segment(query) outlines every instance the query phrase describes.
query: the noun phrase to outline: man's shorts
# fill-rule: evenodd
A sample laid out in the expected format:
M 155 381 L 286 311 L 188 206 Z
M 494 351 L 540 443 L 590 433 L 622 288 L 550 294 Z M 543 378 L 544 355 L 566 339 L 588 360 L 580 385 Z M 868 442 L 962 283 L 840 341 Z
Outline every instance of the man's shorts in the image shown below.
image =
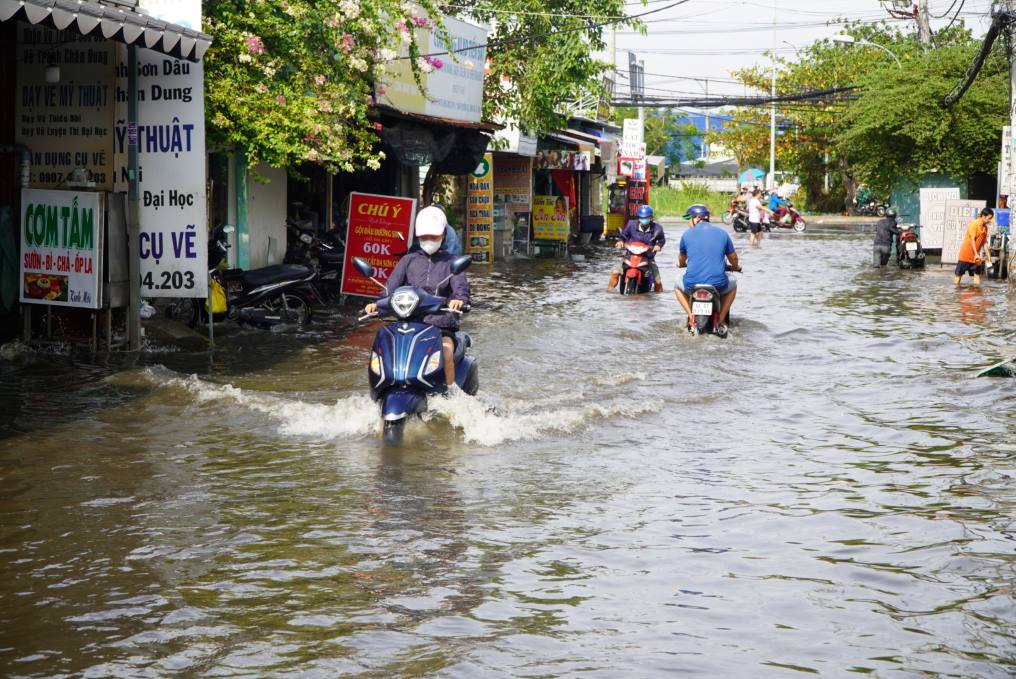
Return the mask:
M 886 266 L 889 260 L 891 251 L 891 245 L 887 245 L 875 244 L 873 247 L 873 265 L 877 267 Z
M 959 261 L 956 265 L 954 272 L 955 277 L 962 277 L 966 273 L 972 276 L 980 275 L 982 267 L 983 266 L 970 262 Z
M 722 289 L 718 289 L 720 294 L 724 295 L 736 289 L 737 285 L 737 280 L 734 276 L 727 275 L 727 285 Z M 675 290 L 678 290 L 688 295 L 688 293 L 684 286 L 683 276 L 679 276 L 675 284 Z
M 762 224 L 757 222 L 749 222 L 749 228 L 750 232 L 754 234 L 761 233 L 763 229 Z

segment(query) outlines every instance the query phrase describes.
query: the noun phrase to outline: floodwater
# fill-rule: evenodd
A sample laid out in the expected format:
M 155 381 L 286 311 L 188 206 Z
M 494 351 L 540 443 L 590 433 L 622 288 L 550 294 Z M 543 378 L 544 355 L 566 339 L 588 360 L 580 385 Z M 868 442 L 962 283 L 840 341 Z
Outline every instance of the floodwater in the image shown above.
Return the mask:
M 974 378 L 978 370 L 1009 355 L 1016 326 L 1001 283 L 954 289 L 947 269 L 872 271 L 869 236 L 811 232 L 776 236 L 750 252 L 736 236 L 744 267 L 731 338 L 694 338 L 680 331 L 672 294 L 625 298 L 602 291 L 615 255 L 601 247 L 579 262 L 524 262 L 469 272 L 479 306 L 465 321 L 482 364 L 480 395 L 440 400 L 428 421 L 413 424 L 401 449 L 381 446 L 376 409 L 365 394 L 365 361 L 374 326 L 353 327 L 348 310 L 327 315 L 306 332 L 222 332 L 215 356 L 163 346 L 140 358 L 35 353 L 9 346 L 0 361 L 0 675 L 7 677 L 661 676 L 722 677 L 1012 677 L 1016 671 L 1016 402 L 1012 379 Z M 668 289 L 675 279 L 673 243 L 662 260 Z

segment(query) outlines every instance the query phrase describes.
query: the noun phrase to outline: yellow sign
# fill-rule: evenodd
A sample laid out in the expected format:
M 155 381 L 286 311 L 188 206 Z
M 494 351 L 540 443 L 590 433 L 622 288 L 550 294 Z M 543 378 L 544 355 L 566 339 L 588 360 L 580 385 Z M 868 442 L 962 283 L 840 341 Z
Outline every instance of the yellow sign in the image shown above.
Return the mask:
M 476 262 L 491 263 L 493 259 L 493 155 L 487 152 L 480 164 L 468 178 L 467 199 L 466 244 L 465 252 L 471 255 Z
M 556 240 L 567 242 L 570 230 L 569 219 L 568 198 L 563 196 L 533 195 L 533 215 L 532 219 L 534 239 Z

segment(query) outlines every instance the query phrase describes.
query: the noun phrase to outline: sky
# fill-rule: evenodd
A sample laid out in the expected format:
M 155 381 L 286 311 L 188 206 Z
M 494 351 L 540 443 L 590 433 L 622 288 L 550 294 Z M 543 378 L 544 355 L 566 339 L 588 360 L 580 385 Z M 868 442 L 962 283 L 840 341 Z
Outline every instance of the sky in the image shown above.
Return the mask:
M 642 36 L 630 31 L 616 31 L 616 62 L 620 71 L 617 93 L 627 93 L 628 52 L 633 51 L 645 64 L 646 96 L 701 96 L 708 87 L 709 94 L 746 94 L 743 86 L 732 81 L 731 71 L 768 61 L 764 53 L 772 49 L 774 8 L 776 16 L 776 51 L 780 56 L 793 59 L 795 51 L 818 39 L 840 33 L 842 29 L 827 24 L 832 20 L 846 18 L 874 23 L 884 19 L 916 33 L 916 23 L 912 20 L 893 20 L 878 0 L 689 0 L 683 4 L 645 17 L 649 35 Z M 991 0 L 930 0 L 930 15 L 945 17 L 932 19 L 932 31 L 946 26 L 962 3 L 960 17 L 977 37 L 985 33 L 990 23 Z M 640 2 L 628 2 L 628 15 L 635 14 L 670 5 L 676 0 L 651 0 L 646 7 Z M 861 47 L 844 48 L 849 49 L 874 49 Z

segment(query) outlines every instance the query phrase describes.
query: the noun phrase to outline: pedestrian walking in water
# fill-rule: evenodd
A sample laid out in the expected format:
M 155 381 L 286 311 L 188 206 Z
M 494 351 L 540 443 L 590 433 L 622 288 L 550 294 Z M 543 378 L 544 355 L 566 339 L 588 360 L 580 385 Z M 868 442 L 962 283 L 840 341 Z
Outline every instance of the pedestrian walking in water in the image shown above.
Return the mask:
M 990 250 L 985 249 L 988 237 L 988 229 L 995 217 L 991 208 L 983 208 L 977 218 L 970 222 L 960 247 L 954 272 L 954 284 L 959 285 L 965 272 L 972 276 L 976 285 L 980 285 L 980 272 L 985 259 L 990 267 L 991 263 Z M 982 249 L 984 256 L 982 260 Z
M 873 266 L 881 268 L 885 268 L 889 260 L 893 243 L 901 232 L 897 225 L 897 210 L 890 206 L 886 211 L 885 216 L 875 224 L 873 250 Z
M 748 202 L 749 240 L 750 245 L 759 246 L 762 238 L 763 220 L 767 212 L 766 208 L 762 204 L 762 193 L 761 189 L 755 188 Z

